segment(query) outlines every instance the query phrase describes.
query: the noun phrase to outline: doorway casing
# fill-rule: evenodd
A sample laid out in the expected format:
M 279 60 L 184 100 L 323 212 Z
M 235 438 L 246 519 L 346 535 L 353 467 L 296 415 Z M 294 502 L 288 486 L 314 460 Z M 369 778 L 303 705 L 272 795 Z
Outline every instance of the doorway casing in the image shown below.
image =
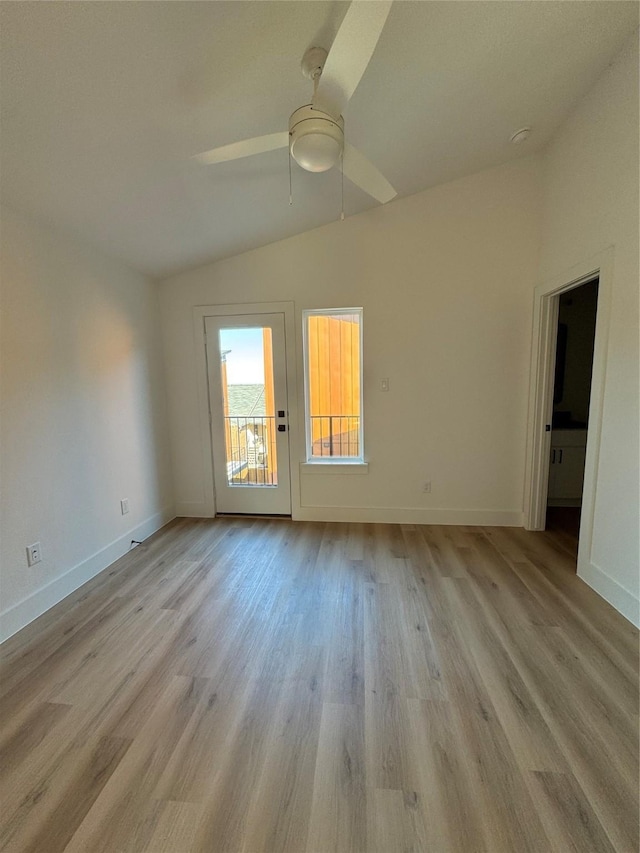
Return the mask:
M 285 351 L 287 382 L 287 396 L 289 416 L 289 442 L 292 519 L 300 516 L 300 490 L 298 464 L 293 461 L 299 459 L 299 432 L 297 398 L 295 307 L 294 302 L 282 302 L 226 304 L 222 305 L 194 306 L 193 311 L 194 335 L 196 359 L 199 423 L 199 430 L 201 438 L 204 499 L 206 517 L 215 517 L 216 511 L 214 480 L 214 464 L 211 440 L 208 379 L 206 347 L 206 318 L 248 314 L 269 314 L 280 313 L 284 315 L 285 333 Z
M 551 432 L 546 428 L 552 424 L 554 376 L 559 295 L 595 279 L 599 280 L 594 350 L 590 397 L 581 520 L 579 536 L 577 574 L 590 584 L 593 573 L 601 571 L 592 566 L 591 557 L 605 385 L 614 254 L 612 246 L 597 255 L 538 286 L 534 292 L 534 301 L 526 464 L 525 471 L 524 520 L 526 530 L 544 530 L 547 502 Z

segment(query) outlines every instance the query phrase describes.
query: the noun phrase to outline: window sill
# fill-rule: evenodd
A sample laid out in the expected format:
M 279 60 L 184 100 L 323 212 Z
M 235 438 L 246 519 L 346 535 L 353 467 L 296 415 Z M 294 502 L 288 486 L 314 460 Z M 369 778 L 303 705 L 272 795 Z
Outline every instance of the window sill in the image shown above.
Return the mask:
M 300 464 L 302 474 L 368 474 L 369 470 L 369 462 L 343 462 L 339 461 L 331 462 L 321 462 L 306 462 Z

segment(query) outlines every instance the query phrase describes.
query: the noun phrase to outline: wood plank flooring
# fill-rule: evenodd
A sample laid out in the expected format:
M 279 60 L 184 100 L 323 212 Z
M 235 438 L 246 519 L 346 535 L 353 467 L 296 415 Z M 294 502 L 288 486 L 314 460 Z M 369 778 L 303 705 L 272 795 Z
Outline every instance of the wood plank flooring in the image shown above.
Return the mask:
M 332 851 L 462 853 L 638 851 L 638 632 L 576 577 L 572 547 L 566 536 L 513 529 L 316 523 L 230 518 L 175 521 L 5 644 L 2 649 L 0 766 L 2 770 L 0 850 L 37 852 L 150 851 L 225 853 L 328 853 Z

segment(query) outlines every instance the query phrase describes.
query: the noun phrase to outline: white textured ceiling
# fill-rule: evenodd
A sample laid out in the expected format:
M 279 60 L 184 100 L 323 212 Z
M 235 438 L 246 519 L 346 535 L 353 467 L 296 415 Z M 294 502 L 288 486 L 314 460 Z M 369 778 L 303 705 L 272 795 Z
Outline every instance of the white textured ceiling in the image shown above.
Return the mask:
M 341 178 L 337 172 L 311 176 L 293 164 L 294 206 L 289 208 L 287 150 L 205 168 L 189 158 L 197 152 L 243 138 L 286 129 L 289 113 L 309 100 L 310 86 L 298 71 L 303 50 L 314 43 L 329 47 L 348 5 L 341 2 L 259 2 L 22 2 L 1 4 L 1 116 L 2 194 L 9 203 L 64 227 L 155 277 L 256 247 L 339 218 Z M 529 153 L 545 144 L 568 112 L 595 81 L 639 22 L 636 2 L 484 2 L 395 2 L 374 56 L 345 116 L 347 138 L 375 162 L 402 196 Z M 347 216 L 373 206 L 374 202 L 345 180 L 345 205 Z M 508 145 L 510 133 L 530 123 L 535 133 L 524 147 Z

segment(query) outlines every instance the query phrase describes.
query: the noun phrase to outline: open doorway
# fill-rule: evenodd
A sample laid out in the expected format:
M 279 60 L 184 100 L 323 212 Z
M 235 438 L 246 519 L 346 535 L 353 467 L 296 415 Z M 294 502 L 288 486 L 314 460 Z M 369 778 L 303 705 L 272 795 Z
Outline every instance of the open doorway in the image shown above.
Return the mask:
M 577 555 L 583 492 L 597 313 L 599 281 L 597 277 L 556 296 L 558 302 L 550 450 L 545 527 L 557 533 L 568 548 Z
M 584 473 L 579 510 L 577 574 L 593 586 L 601 571 L 592 563 L 592 552 L 595 514 L 598 498 L 598 474 L 605 386 L 614 250 L 610 247 L 535 287 L 529 399 L 529 411 L 524 503 L 524 526 L 529 531 L 545 530 L 547 525 L 549 478 L 553 460 L 552 443 L 554 412 L 570 412 L 572 408 L 558 405 L 564 394 L 554 407 L 556 353 L 560 300 L 563 295 L 575 294 L 579 288 L 597 280 L 597 304 L 586 434 L 586 450 L 581 468 Z M 555 424 L 569 417 L 573 420 L 573 412 L 570 416 L 555 414 Z M 563 453 L 563 464 L 569 464 L 568 454 Z M 582 457 L 582 452 L 571 455 Z

